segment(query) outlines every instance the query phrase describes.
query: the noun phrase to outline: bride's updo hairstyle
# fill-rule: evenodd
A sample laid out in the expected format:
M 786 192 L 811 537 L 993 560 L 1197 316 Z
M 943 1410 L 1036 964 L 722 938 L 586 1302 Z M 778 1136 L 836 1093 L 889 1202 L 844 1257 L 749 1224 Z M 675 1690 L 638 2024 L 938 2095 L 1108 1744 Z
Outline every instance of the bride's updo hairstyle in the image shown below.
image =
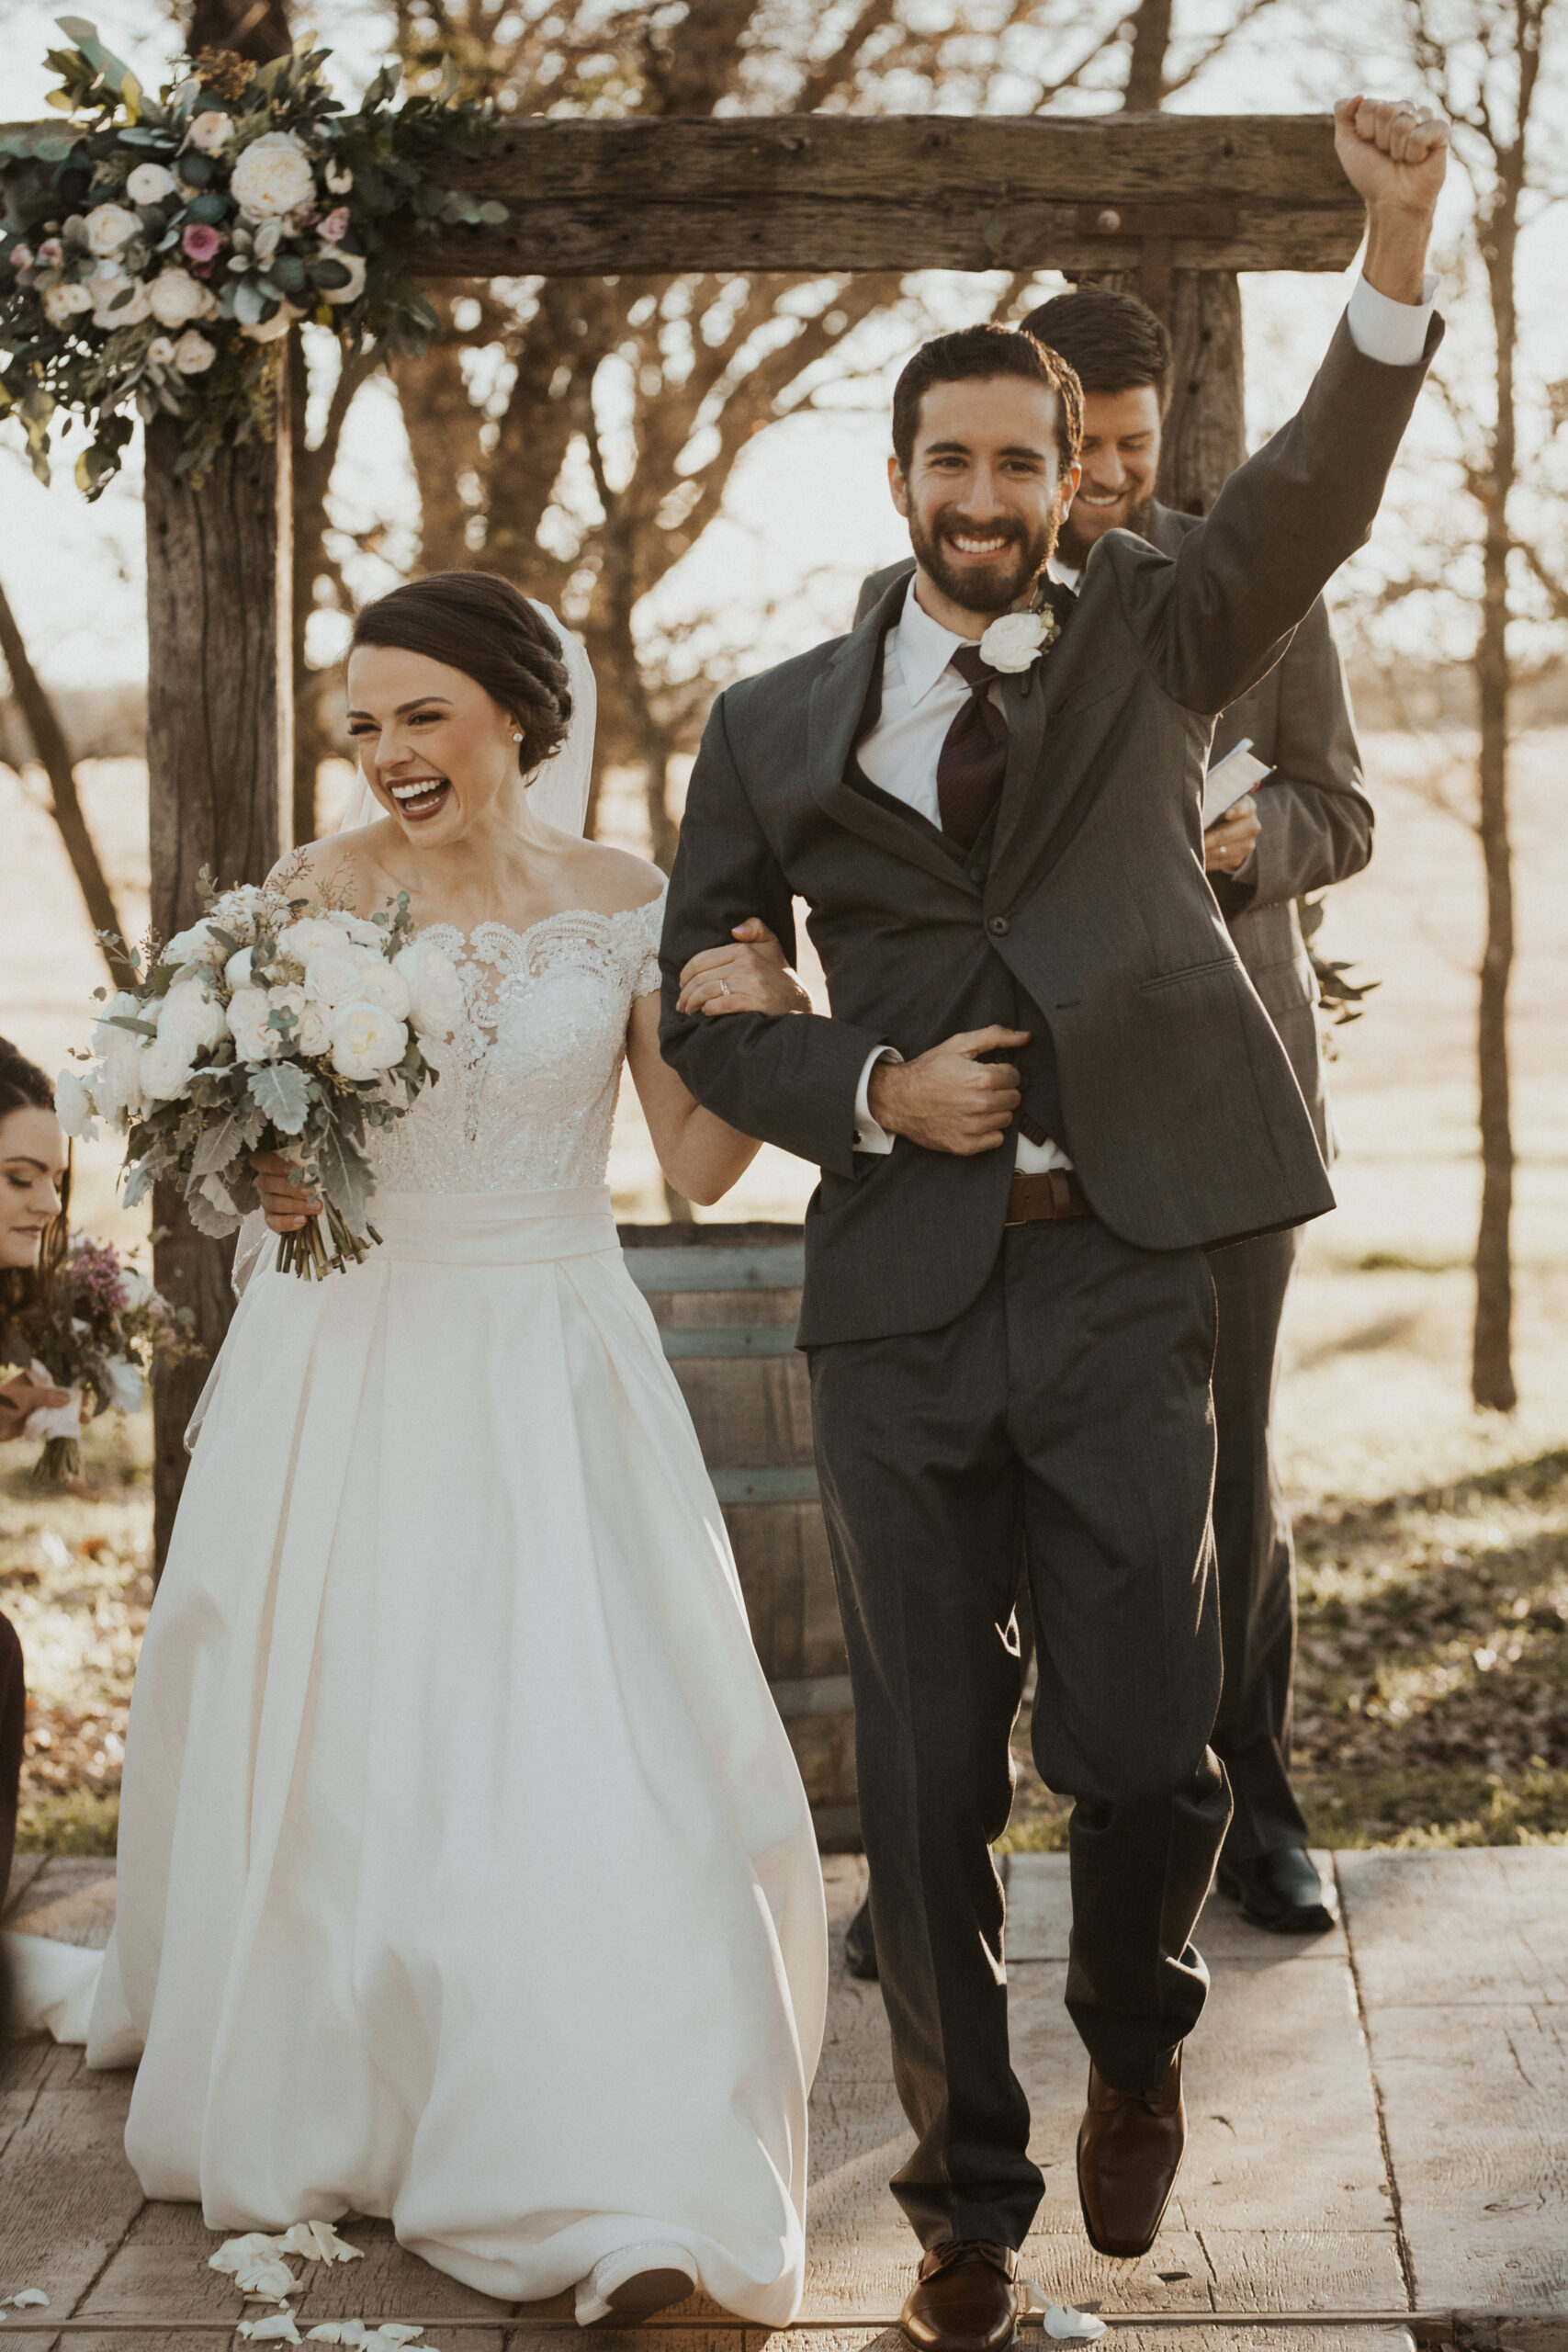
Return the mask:
M 541 615 L 509 581 L 479 571 L 451 571 L 409 581 L 365 606 L 356 617 L 350 647 L 380 646 L 414 652 L 461 672 L 476 681 L 523 730 L 517 764 L 527 778 L 566 741 L 573 710 L 570 677 L 558 639 Z

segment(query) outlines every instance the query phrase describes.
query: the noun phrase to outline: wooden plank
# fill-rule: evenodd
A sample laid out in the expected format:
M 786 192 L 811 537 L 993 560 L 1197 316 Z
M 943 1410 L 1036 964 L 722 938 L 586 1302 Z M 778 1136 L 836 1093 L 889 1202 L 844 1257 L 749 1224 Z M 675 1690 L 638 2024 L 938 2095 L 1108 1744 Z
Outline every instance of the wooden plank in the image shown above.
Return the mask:
M 814 1454 L 808 1369 L 805 1358 L 794 1352 L 753 1360 L 692 1360 L 673 1366 L 709 1470 L 773 1464 L 810 1465 Z
M 664 1325 L 660 1333 L 666 1360 L 682 1361 L 697 1359 L 726 1360 L 751 1357 L 787 1357 L 795 1351 L 795 1336 L 794 1324 L 776 1324 L 769 1326 L 722 1326 L 695 1329 Z
M 624 1252 L 626 1267 L 636 1285 L 645 1293 L 683 1293 L 734 1290 L 768 1291 L 799 1289 L 804 1280 L 804 1247 L 799 1242 L 732 1249 L 710 1249 L 640 1247 Z
M 14 1917 L 25 1894 L 39 1873 L 51 1858 L 43 1854 L 17 1853 L 13 1857 L 5 1906 L 0 1911 L 0 1924 L 8 1928 L 14 1924 Z
M 718 1467 L 709 1471 L 717 1498 L 725 1506 L 802 1501 L 815 1498 L 818 1491 L 816 1470 L 808 1465 L 762 1465 L 747 1467 Z
M 744 1503 L 726 1510 L 725 1518 L 756 1645 L 769 1676 L 792 1680 L 842 1672 L 845 1662 L 843 1637 L 821 1505 L 814 1498 L 761 1506 Z
M 573 121 L 533 119 L 504 127 L 491 153 L 464 167 L 464 186 L 477 198 L 505 201 L 512 217 L 499 229 L 452 229 L 410 244 L 414 266 L 436 274 L 658 272 L 699 266 L 757 269 L 1136 266 L 1139 244 L 1094 225 L 1101 212 L 1140 205 L 1170 216 L 1173 206 L 1233 207 L 1234 231 L 1223 238 L 1175 238 L 1177 266 L 1340 268 L 1354 255 L 1362 214 L 1335 160 L 1328 117 L 863 118 L 818 117 Z
M 85 1948 L 103 1950 L 112 1929 L 115 1912 L 115 1864 L 111 1857 L 45 1857 L 45 1867 L 33 1878 L 25 1896 L 6 1916 L 7 1930 L 42 1937 Z
M 651 1314 L 661 1327 L 695 1330 L 735 1326 L 756 1326 L 765 1317 L 770 1325 L 788 1329 L 792 1336 L 798 1323 L 801 1297 L 799 1289 L 780 1289 L 761 1295 L 755 1291 L 725 1292 L 688 1291 L 645 1293 Z
M 130 2073 L 88 2073 L 75 2051 L 52 2053 L 24 2118 L 7 2138 L 0 2177 L 0 2245 L 5 2256 L 5 2292 L 33 2285 L 48 2293 L 53 2312 L 69 2315 L 97 2278 L 143 2205 L 141 2190 L 124 2154 L 123 2136 L 131 2083 Z
M 1557 2006 L 1568 2003 L 1568 1852 L 1560 1848 L 1486 1848 L 1429 1852 L 1346 1852 L 1337 1858 L 1338 1873 L 1368 2015 L 1391 2007 L 1431 2005 L 1448 2009 L 1469 2003 L 1486 2007 L 1515 2002 Z

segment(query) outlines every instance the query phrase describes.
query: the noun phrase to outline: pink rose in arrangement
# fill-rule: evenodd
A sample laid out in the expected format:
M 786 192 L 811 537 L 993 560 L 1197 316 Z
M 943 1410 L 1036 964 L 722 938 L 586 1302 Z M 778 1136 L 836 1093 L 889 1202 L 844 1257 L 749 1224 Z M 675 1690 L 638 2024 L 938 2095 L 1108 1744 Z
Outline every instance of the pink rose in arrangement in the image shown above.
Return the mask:
M 34 266 L 35 257 L 30 248 L 21 243 L 13 248 L 10 257 L 11 265 L 17 272 L 28 269 Z
M 64 251 L 61 240 L 55 236 L 44 239 L 39 249 L 38 258 L 40 265 L 48 268 L 55 268 L 62 266 L 64 259 Z
M 333 244 L 340 243 L 349 228 L 350 215 L 346 206 L 338 206 L 333 209 L 320 224 L 318 232 L 322 242 Z
M 221 233 L 212 225 L 206 223 L 193 223 L 186 226 L 182 234 L 181 242 L 184 252 L 192 262 L 198 266 L 210 264 L 221 248 L 224 241 Z

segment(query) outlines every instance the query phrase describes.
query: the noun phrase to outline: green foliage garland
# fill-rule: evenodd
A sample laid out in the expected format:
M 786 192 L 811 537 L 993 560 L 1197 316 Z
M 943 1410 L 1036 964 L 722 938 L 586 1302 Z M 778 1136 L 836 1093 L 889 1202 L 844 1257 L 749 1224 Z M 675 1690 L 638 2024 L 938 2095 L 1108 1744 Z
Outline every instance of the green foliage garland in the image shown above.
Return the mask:
M 220 446 L 272 435 L 278 363 L 289 325 L 304 318 L 335 330 L 346 346 L 419 353 L 438 323 L 407 271 L 407 238 L 454 223 L 498 225 L 506 208 L 468 197 L 447 180 L 452 162 L 484 153 L 493 126 L 489 107 L 457 98 L 458 75 L 449 60 L 439 89 L 395 103 L 399 72 L 383 68 L 352 115 L 331 95 L 323 78 L 328 51 L 307 34 L 291 53 L 255 70 L 230 52 L 207 52 L 153 99 L 82 17 L 57 19 L 74 47 L 49 52 L 62 85 L 49 95 L 62 125 L 0 126 L 0 412 L 24 425 L 35 473 L 48 481 L 51 425 L 60 412 L 82 421 L 91 436 L 76 465 L 77 483 L 92 499 L 116 472 L 134 428 L 126 408 L 184 420 L 180 469 L 199 486 Z

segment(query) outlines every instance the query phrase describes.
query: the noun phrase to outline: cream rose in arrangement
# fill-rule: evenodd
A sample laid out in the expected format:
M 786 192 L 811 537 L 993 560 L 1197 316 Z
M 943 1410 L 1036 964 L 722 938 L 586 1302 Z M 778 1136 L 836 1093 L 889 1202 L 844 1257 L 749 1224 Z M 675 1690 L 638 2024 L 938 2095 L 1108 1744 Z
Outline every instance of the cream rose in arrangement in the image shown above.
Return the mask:
M 460 982 L 447 957 L 415 936 L 405 897 L 372 921 L 333 907 L 308 913 L 275 891 L 243 888 L 211 896 L 208 915 L 159 948 L 152 942 L 130 957 L 138 983 L 104 1003 L 83 1069 L 62 1073 L 56 1108 L 69 1135 L 85 1135 L 98 1119 L 125 1137 L 128 1204 L 164 1176 L 178 1182 L 197 1228 L 221 1236 L 258 1204 L 251 1156 L 265 1149 L 288 1153 L 324 1204 L 320 1216 L 279 1244 L 278 1265 L 311 1278 L 362 1259 L 376 1236 L 367 1213 L 374 1184 L 366 1150 L 372 1131 L 403 1115 L 434 1075 L 434 1046 L 454 1029 L 462 1011 Z

